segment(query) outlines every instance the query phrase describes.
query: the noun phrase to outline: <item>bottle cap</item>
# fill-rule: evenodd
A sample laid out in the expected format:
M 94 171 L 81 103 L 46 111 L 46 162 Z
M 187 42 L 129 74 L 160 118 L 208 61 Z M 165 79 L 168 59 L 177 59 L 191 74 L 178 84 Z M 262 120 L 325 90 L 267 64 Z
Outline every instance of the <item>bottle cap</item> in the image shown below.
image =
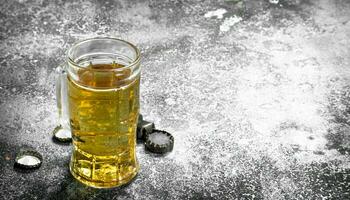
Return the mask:
M 42 158 L 41 154 L 36 151 L 32 149 L 21 149 L 19 153 L 17 153 L 15 160 L 15 166 L 24 169 L 31 169 L 38 168 L 41 166 L 43 158 Z
M 146 134 L 145 143 L 146 148 L 150 151 L 154 153 L 159 153 L 161 154 L 166 153 L 172 151 L 174 144 L 174 137 L 169 133 L 165 131 L 159 130 L 154 129 L 151 133 Z
M 53 132 L 53 138 L 58 141 L 61 142 L 70 142 L 72 141 L 72 137 L 71 130 L 66 128 L 64 128 L 60 125 L 56 127 Z
M 138 124 L 142 122 L 143 120 L 143 115 L 141 114 L 139 114 L 138 120 Z
M 137 139 L 142 140 L 144 140 L 147 134 L 152 132 L 154 130 L 155 126 L 153 122 L 149 122 L 142 119 L 141 118 L 141 122 L 139 119 L 139 121 L 137 125 Z M 138 118 L 140 119 L 140 117 Z

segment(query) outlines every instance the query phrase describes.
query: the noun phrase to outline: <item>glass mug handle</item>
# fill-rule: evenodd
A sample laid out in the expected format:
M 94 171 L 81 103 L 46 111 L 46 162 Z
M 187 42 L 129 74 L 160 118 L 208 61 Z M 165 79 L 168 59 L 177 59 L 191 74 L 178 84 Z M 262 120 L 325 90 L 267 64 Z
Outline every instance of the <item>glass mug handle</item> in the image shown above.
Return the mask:
M 65 65 L 64 63 L 59 65 L 56 69 L 56 99 L 58 114 L 58 120 L 59 126 L 58 124 L 59 129 L 55 131 L 55 136 L 58 140 L 61 137 L 71 137 L 69 114 L 67 90 L 67 80 L 66 63 Z

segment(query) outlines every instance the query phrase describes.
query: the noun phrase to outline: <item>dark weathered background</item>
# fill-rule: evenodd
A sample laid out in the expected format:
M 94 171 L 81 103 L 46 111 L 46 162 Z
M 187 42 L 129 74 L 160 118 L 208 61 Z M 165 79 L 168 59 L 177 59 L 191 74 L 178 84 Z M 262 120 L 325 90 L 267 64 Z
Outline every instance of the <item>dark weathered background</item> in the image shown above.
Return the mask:
M 350 0 L 282 0 L 276 5 L 263 0 L 210 1 L 196 0 L 177 0 L 65 1 L 1 0 L 0 5 L 0 154 L 0 199 L 176 199 L 313 199 L 350 199 L 350 191 Z M 125 187 L 103 190 L 88 188 L 75 181 L 68 172 L 68 164 L 71 146 L 53 143 L 50 134 L 56 124 L 56 113 L 54 91 L 54 68 L 63 61 L 65 50 L 75 41 L 96 35 L 113 36 L 126 39 L 136 44 L 142 51 L 142 79 L 141 94 L 142 112 L 147 119 L 155 122 L 157 127 L 173 133 L 175 140 L 174 152 L 162 157 L 147 153 L 141 143 L 137 146 L 141 170 L 135 181 Z M 15 152 L 24 146 L 35 147 L 44 157 L 42 168 L 30 173 L 23 173 L 13 170 Z

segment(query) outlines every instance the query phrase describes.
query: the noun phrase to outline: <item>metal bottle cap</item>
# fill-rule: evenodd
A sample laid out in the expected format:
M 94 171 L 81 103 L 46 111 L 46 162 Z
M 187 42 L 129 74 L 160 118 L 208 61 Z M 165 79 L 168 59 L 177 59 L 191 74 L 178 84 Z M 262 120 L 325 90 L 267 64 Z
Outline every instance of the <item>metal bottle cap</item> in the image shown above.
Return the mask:
M 38 168 L 41 166 L 43 158 L 42 158 L 41 154 L 36 151 L 32 149 L 21 149 L 19 153 L 16 155 L 15 162 L 15 166 L 20 168 L 27 169 L 31 169 Z
M 174 144 L 174 137 L 169 133 L 165 131 L 155 129 L 150 133 L 146 135 L 146 138 L 145 145 L 148 150 L 155 153 L 161 153 L 159 154 L 166 153 L 172 151 Z
M 58 141 L 61 142 L 70 142 L 72 141 L 72 137 L 71 130 L 66 128 L 64 128 L 60 125 L 56 127 L 53 132 L 53 138 Z
M 144 140 L 147 134 L 152 132 L 154 130 L 155 126 L 153 122 L 150 122 L 143 120 L 143 117 L 140 113 L 137 126 L 137 139 L 142 140 Z

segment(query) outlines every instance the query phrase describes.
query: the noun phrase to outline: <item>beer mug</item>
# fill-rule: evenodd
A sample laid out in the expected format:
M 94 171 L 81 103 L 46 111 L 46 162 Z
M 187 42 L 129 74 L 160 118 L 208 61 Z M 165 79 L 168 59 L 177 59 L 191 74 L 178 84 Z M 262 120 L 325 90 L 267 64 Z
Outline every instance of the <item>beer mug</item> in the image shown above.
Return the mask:
M 57 102 L 61 125 L 65 130 L 70 129 L 72 134 L 73 148 L 70 164 L 70 172 L 76 179 L 89 186 L 105 188 L 119 186 L 127 183 L 135 177 L 139 169 L 136 153 L 136 131 L 139 112 L 140 58 L 140 52 L 132 43 L 114 38 L 93 38 L 78 42 L 68 50 L 66 61 L 58 68 L 59 74 L 56 85 L 57 89 Z

